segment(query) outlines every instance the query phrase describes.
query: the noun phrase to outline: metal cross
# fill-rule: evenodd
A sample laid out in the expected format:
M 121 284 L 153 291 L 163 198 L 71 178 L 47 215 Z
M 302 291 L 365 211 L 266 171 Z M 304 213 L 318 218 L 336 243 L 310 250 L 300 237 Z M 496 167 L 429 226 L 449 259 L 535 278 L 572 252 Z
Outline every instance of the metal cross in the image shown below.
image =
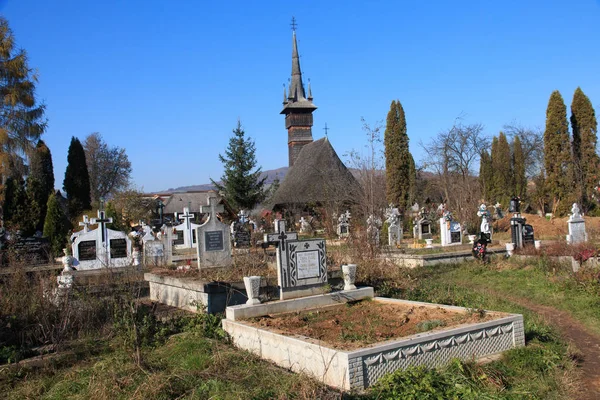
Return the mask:
M 292 18 L 292 21 L 290 25 L 291 25 L 292 29 L 292 31 L 295 31 L 296 29 L 297 25 L 294 15 Z
M 331 129 L 327 127 L 327 123 L 325 123 L 325 127 L 323 128 L 325 131 L 325 135 L 327 136 L 328 134 L 328 130 Z
M 279 220 L 275 222 L 277 230 L 275 233 L 267 234 L 264 235 L 264 241 L 268 243 L 278 244 L 277 245 L 281 252 L 285 252 L 285 243 L 289 240 L 298 240 L 298 234 L 294 232 L 285 232 L 285 220 Z
M 93 218 L 90 220 L 91 224 L 99 224 L 99 229 L 101 229 L 101 233 L 102 243 L 106 243 L 106 224 L 108 223 L 112 223 L 114 219 L 110 218 L 106 218 L 105 213 L 104 211 L 99 210 L 98 213 L 98 218 Z

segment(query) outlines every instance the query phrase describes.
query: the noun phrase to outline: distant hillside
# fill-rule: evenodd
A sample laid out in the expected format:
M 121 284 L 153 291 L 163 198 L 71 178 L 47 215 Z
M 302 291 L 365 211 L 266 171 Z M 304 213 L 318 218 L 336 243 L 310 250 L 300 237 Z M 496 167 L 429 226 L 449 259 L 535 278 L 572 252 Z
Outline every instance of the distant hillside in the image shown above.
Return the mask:
M 216 188 L 210 183 L 206 183 L 204 184 L 199 184 L 174 188 L 170 188 L 165 190 L 159 192 L 180 192 L 199 191 L 203 191 L 212 190 Z M 272 184 L 276 177 L 281 181 L 283 180 L 288 170 L 288 167 L 282 167 L 277 169 L 265 171 L 262 172 L 261 177 L 262 178 L 266 176 L 266 185 L 269 186 Z

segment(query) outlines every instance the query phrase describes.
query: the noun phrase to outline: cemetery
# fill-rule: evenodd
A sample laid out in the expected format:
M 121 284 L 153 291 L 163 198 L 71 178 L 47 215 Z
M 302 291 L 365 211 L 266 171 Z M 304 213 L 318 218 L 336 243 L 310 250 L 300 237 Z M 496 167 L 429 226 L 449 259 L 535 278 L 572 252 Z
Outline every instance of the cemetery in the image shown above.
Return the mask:
M 595 113 L 580 87 L 576 90 L 568 122 L 561 93 L 553 92 L 548 105 L 546 132 L 509 125 L 495 137 L 484 132 L 484 125 L 455 119 L 453 126 L 422 142 L 421 160 L 414 158 L 408 143 L 426 125 L 423 120 L 408 124 L 401 101 L 392 100 L 385 123 L 361 123 L 367 138 L 366 153 L 344 148 L 358 133 L 313 130 L 314 118 L 333 111 L 325 95 L 318 115 L 310 80 L 301 72 L 295 18 L 291 18 L 291 76 L 286 73 L 279 119 L 281 140 L 265 136 L 255 142 L 238 121 L 227 146 L 220 132 L 205 133 L 218 124 L 211 120 L 183 138 L 161 131 L 161 142 L 138 136 L 129 151 L 143 150 L 144 165 L 165 190 L 145 192 L 131 176 L 132 168 L 124 148 L 109 146 L 98 132 L 81 141 L 72 136 L 63 182 L 54 179 L 51 152 L 39 136 L 47 129 L 43 104 L 32 106 L 36 78 L 25 65 L 14 78 L 31 115 L 26 132 L 9 132 L 3 140 L 2 181 L 0 187 L 0 390 L 8 398 L 171 398 L 326 399 L 469 398 L 600 399 L 600 184 L 594 174 L 598 164 Z M 265 150 L 273 161 L 285 156 L 286 167 L 265 171 L 255 158 Z M 0 40 L 14 53 L 12 33 L 0 16 Z M 223 175 L 200 182 L 212 167 L 210 160 L 220 160 Z M 228 105 L 234 113 L 252 110 L 249 101 Z M 205 114 L 217 113 L 217 101 L 206 106 Z M 366 105 L 378 100 L 356 91 Z M 226 151 L 218 154 L 210 145 L 218 142 Z

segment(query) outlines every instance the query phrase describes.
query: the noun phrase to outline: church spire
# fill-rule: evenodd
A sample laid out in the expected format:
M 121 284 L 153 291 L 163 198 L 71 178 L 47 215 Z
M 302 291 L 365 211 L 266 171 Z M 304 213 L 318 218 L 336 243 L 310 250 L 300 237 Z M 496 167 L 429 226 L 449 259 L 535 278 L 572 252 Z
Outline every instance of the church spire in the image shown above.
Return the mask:
M 302 81 L 302 75 L 300 65 L 298 52 L 297 47 L 296 33 L 294 29 L 293 33 L 292 54 L 292 77 L 290 87 L 290 96 L 295 102 L 304 100 L 306 97 L 305 92 Z

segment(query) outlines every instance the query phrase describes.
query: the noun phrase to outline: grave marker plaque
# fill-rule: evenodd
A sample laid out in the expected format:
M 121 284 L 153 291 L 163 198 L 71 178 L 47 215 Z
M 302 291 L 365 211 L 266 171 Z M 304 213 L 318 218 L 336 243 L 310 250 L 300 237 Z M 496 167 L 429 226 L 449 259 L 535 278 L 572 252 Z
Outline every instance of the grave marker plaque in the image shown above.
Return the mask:
M 91 261 L 96 260 L 96 240 L 89 240 L 87 241 L 83 241 L 78 244 L 79 261 Z
M 205 251 L 222 251 L 224 248 L 223 231 L 205 231 Z
M 111 239 L 110 242 L 110 253 L 111 259 L 118 258 L 126 258 L 127 256 L 127 241 L 124 239 Z
M 184 245 L 185 240 L 184 239 L 184 232 L 182 231 L 176 231 L 176 239 L 173 240 L 172 244 L 175 245 Z

